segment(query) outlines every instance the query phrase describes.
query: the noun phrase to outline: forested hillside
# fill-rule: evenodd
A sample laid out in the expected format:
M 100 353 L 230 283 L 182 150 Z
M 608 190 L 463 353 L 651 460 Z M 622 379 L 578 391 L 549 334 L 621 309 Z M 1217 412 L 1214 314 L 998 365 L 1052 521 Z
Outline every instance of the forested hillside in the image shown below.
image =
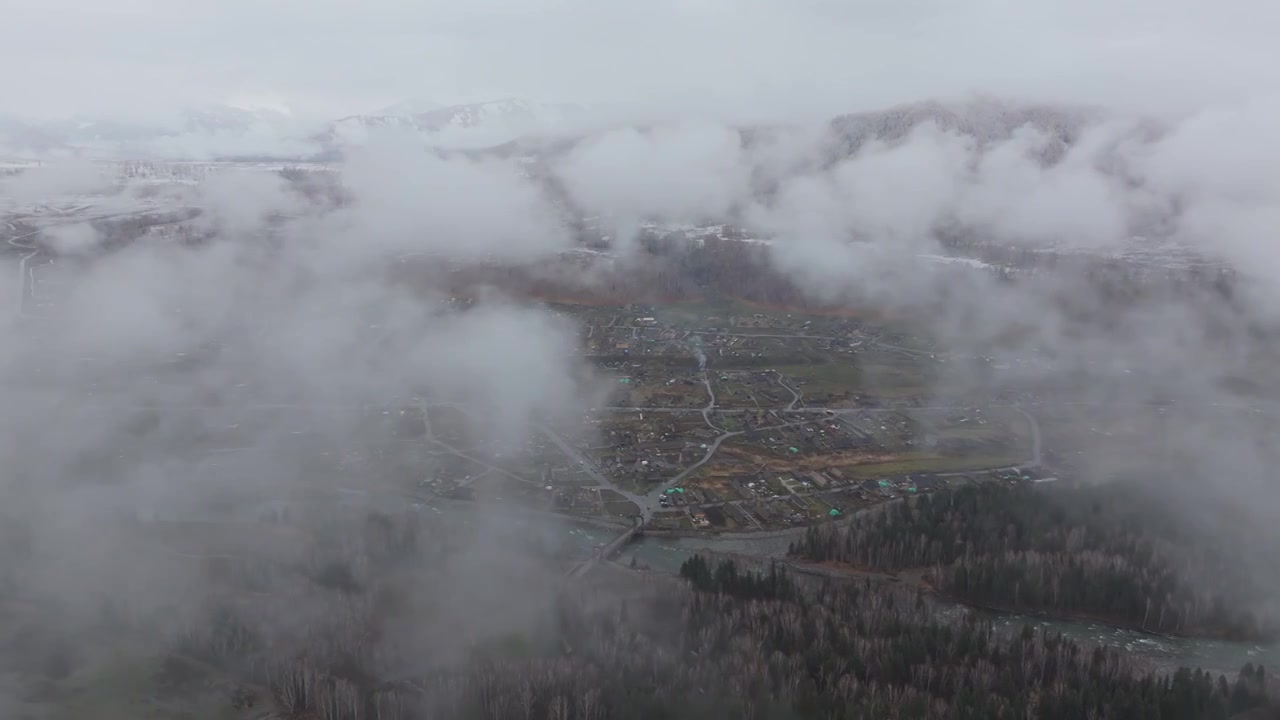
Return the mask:
M 988 486 L 955 489 L 881 507 L 848 528 L 816 527 L 791 548 L 794 556 L 812 561 L 844 563 L 857 568 L 891 571 L 909 568 L 926 570 L 925 580 L 940 592 L 968 603 L 1008 609 L 1094 617 L 1155 632 L 1251 639 L 1271 637 L 1276 631 L 1274 603 L 1266 589 L 1274 579 L 1257 557 L 1262 549 L 1182 526 L 1174 514 L 1152 508 L 1153 498 L 1134 487 L 1115 486 L 1050 490 Z
M 678 588 L 665 581 L 622 599 L 607 592 L 563 595 L 554 618 L 555 644 L 515 637 L 475 648 L 467 658 L 408 676 L 377 679 L 366 674 L 376 665 L 352 665 L 353 656 L 314 656 L 278 664 L 266 681 L 285 717 L 333 720 L 415 720 L 419 718 L 589 720 L 628 720 L 729 718 L 855 720 L 921 720 L 972 719 L 1223 720 L 1253 711 L 1272 718 L 1265 670 L 1248 665 L 1233 679 L 1184 669 L 1164 678 L 1141 673 L 1119 650 L 1084 648 L 1058 636 L 1026 629 L 1016 637 L 1000 636 L 989 624 L 972 617 L 942 621 L 923 597 L 900 589 L 844 583 L 801 584 L 776 570 L 761 574 L 740 571 L 729 561 L 714 568 L 695 557 L 681 570 L 690 585 Z
M 681 569 L 692 590 L 659 589 L 618 605 L 568 597 L 559 617 L 568 655 L 477 657 L 467 665 L 445 670 L 412 683 L 418 694 L 397 696 L 413 705 L 412 717 L 489 718 L 549 718 L 554 720 L 752 718 L 786 719 L 997 719 L 1001 718 L 1203 720 L 1234 717 L 1252 711 L 1271 718 L 1264 669 L 1246 665 L 1234 680 L 1184 669 L 1164 678 L 1141 674 L 1118 651 L 1086 649 L 1054 635 L 1025 630 L 1017 637 L 999 637 L 988 624 L 969 617 L 954 623 L 940 621 L 923 598 L 885 587 L 830 584 L 801 587 L 776 570 L 762 574 L 739 571 L 730 561 L 713 568 L 696 557 Z
M 936 603 L 919 591 L 873 583 L 834 582 L 787 574 L 777 566 L 756 573 L 694 557 L 682 567 L 682 578 L 633 573 L 607 563 L 585 578 L 562 584 L 537 561 L 546 554 L 520 533 L 492 536 L 493 554 L 467 554 L 464 530 L 412 516 L 369 515 L 362 523 L 344 513 L 325 513 L 315 518 L 330 534 L 296 546 L 302 557 L 237 561 L 233 555 L 209 556 L 201 596 L 184 607 L 144 614 L 127 605 L 108 604 L 73 628 L 35 624 L 5 640 L 6 672 L 22 674 L 31 690 L 16 718 L 142 717 L 313 720 L 700 720 L 714 718 L 763 720 L 1004 719 L 1218 720 L 1253 711 L 1274 719 L 1265 670 L 1247 666 L 1234 679 L 1186 669 L 1165 678 L 1148 675 L 1120 650 L 1087 648 L 1030 628 L 1011 636 L 973 614 L 940 613 Z M 87 650 L 86 637 L 134 648 L 125 655 L 102 657 Z M 35 621 L 58 607 L 10 603 Z M 306 515 L 289 522 L 313 528 Z

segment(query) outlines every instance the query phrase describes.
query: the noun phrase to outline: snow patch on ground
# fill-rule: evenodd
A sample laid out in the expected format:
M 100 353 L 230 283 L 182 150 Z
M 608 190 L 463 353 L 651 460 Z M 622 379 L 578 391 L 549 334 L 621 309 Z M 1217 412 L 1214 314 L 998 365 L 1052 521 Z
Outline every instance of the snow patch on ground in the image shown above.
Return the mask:
M 955 265 L 961 265 L 977 269 L 1000 269 L 1000 267 L 974 258 L 950 256 L 930 254 L 917 254 L 916 257 L 922 259 L 932 262 Z

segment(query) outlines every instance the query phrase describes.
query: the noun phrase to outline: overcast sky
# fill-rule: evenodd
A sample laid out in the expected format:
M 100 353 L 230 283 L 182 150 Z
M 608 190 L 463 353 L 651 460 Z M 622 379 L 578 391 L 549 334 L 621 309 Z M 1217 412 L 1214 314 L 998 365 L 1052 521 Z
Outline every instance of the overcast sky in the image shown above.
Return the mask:
M 664 107 L 764 116 L 815 115 L 915 99 L 978 92 L 1165 109 L 1271 93 L 1280 85 L 1275 38 L 1280 35 L 1280 3 L 1270 0 L 827 0 L 228 0 L 0 0 L 0 113 L 52 116 L 81 112 L 144 115 L 202 102 L 254 105 L 284 104 L 306 114 L 337 115 L 367 111 L 408 97 L 446 102 L 517 96 L 540 100 Z

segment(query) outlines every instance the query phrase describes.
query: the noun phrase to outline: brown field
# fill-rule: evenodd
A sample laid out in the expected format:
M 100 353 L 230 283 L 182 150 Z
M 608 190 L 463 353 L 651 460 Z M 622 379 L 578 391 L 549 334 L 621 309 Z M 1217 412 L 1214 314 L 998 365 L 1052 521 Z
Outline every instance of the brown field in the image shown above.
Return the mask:
M 735 446 L 726 444 L 721 446 L 720 452 L 756 466 L 763 466 L 771 470 L 819 470 L 834 466 L 841 466 L 892 462 L 903 457 L 899 454 L 862 450 L 851 450 L 809 455 L 804 454 L 781 457 L 759 451 L 751 447 Z

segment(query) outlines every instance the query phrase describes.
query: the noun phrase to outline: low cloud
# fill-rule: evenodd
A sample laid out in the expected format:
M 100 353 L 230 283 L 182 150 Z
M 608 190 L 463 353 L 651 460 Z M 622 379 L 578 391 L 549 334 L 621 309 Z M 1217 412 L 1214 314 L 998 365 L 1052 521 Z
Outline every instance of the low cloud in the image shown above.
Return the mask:
M 603 395 L 577 354 L 576 327 L 493 288 L 455 288 L 459 269 L 503 270 L 555 259 L 573 244 L 544 178 L 516 161 L 435 153 L 413 138 L 381 138 L 354 153 L 330 178 L 338 193 L 314 200 L 271 171 L 216 174 L 193 187 L 200 232 L 183 244 L 154 236 L 94 257 L 68 252 L 90 244 L 83 228 L 54 231 L 61 299 L 39 322 L 9 323 L 0 337 L 0 377 L 12 430 L 0 442 L 4 503 L 11 516 L 49 519 L 28 528 L 34 551 L 0 556 L 0 568 L 31 593 L 75 597 L 73 616 L 84 620 L 102 601 L 123 598 L 140 614 L 201 596 L 203 577 L 181 562 L 143 567 L 119 561 L 142 551 L 120 517 L 163 517 L 225 504 L 237 489 L 280 496 L 300 487 L 318 491 L 383 489 L 370 469 L 385 461 L 403 488 L 436 459 L 421 445 L 388 441 L 367 420 L 433 404 L 465 412 L 477 457 L 520 457 L 537 425 L 576 420 Z M 1266 155 L 1271 106 L 1258 104 L 1142 121 L 1113 117 L 1062 134 L 1030 122 L 979 133 L 950 113 L 898 128 L 903 112 L 888 112 L 865 138 L 690 122 L 602 132 L 550 161 L 546 170 L 563 188 L 570 205 L 622 227 L 645 222 L 735 224 L 768 243 L 769 261 L 812 301 L 869 310 L 940 342 L 934 396 L 943 397 L 977 387 L 1010 394 L 1049 385 L 1076 403 L 1144 404 L 1174 396 L 1201 414 L 1169 425 L 1189 477 L 1170 480 L 1170 489 L 1216 476 L 1214 487 L 1261 489 L 1275 452 L 1248 423 L 1209 415 L 1241 397 L 1228 381 L 1272 382 L 1268 345 L 1278 303 L 1272 287 L 1278 259 L 1269 235 L 1280 206 L 1280 182 L 1255 159 Z M 483 573 L 512 561 L 510 551 L 466 535 L 481 568 L 453 567 L 444 581 L 463 598 L 488 598 L 496 586 Z M 66 168 L 20 181 L 49 197 L 94 187 L 93 171 Z M 473 632 L 496 610 L 477 601 L 449 604 L 442 617 Z M 1240 279 L 1229 293 L 1181 261 L 1187 256 L 1225 263 Z M 302 568 L 315 557 L 295 538 L 271 546 Z M 328 549 L 350 547 L 348 528 L 305 538 Z M 995 379 L 984 358 L 1032 360 Z M 531 608 L 553 591 L 544 572 Z M 433 643 L 450 630 L 435 628 L 412 642 Z M 638 259 L 622 252 L 615 269 L 625 274 Z M 299 615 L 330 607 L 299 602 Z M 409 259 L 431 272 L 401 272 Z
M 270 171 L 215 174 L 197 185 L 188 198 L 202 211 L 193 234 L 180 243 L 162 234 L 144 236 L 109 253 L 60 255 L 40 275 L 61 287 L 51 308 L 0 328 L 0 385 L 7 397 L 0 454 L 4 525 L 23 540 L 0 551 L 0 582 L 50 606 L 45 640 L 93 623 L 109 608 L 164 643 L 200 625 L 221 596 L 202 568 L 213 557 L 253 557 L 314 575 L 317 557 L 344 559 L 361 528 L 347 516 L 296 520 L 315 535 L 308 545 L 279 533 L 245 545 L 230 533 L 189 531 L 161 539 L 168 521 L 223 517 L 230 508 L 313 492 L 412 493 L 434 460 L 429 440 L 400 441 L 376 419 L 394 418 L 427 402 L 452 404 L 470 416 L 469 454 L 483 460 L 498 452 L 521 458 L 535 425 L 579 415 L 593 389 L 576 355 L 576 330 L 546 313 L 489 295 L 468 306 L 452 302 L 452 287 L 428 278 L 396 279 L 392 270 L 405 253 L 422 253 L 449 263 L 517 262 L 553 254 L 568 241 L 542 195 L 511 165 L 373 148 L 343 169 L 341 205 L 313 204 Z M 449 542 L 470 544 L 454 565 L 429 569 L 463 602 L 438 623 L 384 645 L 419 661 L 458 651 L 498 628 L 515 631 L 535 621 L 539 601 L 554 592 L 541 550 L 513 550 L 498 528 L 453 531 Z M 234 601 L 282 647 L 303 647 L 309 632 L 357 607 L 340 596 L 290 594 L 279 588 L 268 598 L 251 594 Z M 496 625 L 477 613 L 491 572 L 520 573 L 530 594 L 522 610 Z M 62 235 L 58 248 L 72 249 L 71 235 Z M 150 523 L 140 536 L 136 520 Z M 395 506 L 411 507 L 407 494 Z
M 21 168 L 19 172 L 6 178 L 0 175 L 0 195 L 8 211 L 24 211 L 29 205 L 48 202 L 52 198 L 74 197 L 102 190 L 110 185 L 112 180 L 101 165 L 88 159 L 76 158 L 66 158 L 37 164 Z
M 80 255 L 91 251 L 97 248 L 101 241 L 101 236 L 91 223 L 83 222 L 49 228 L 44 234 L 44 241 L 48 242 L 54 251 L 63 255 Z
M 463 261 L 498 260 L 530 260 L 568 247 L 568 235 L 560 225 L 558 216 L 537 187 L 512 163 L 494 160 L 474 160 L 459 156 L 442 157 L 408 136 L 388 136 L 355 152 L 343 168 L 342 182 L 354 199 L 332 219 L 338 229 L 330 238 L 346 246 L 332 251 L 348 257 L 363 256 L 381 258 L 419 254 Z

